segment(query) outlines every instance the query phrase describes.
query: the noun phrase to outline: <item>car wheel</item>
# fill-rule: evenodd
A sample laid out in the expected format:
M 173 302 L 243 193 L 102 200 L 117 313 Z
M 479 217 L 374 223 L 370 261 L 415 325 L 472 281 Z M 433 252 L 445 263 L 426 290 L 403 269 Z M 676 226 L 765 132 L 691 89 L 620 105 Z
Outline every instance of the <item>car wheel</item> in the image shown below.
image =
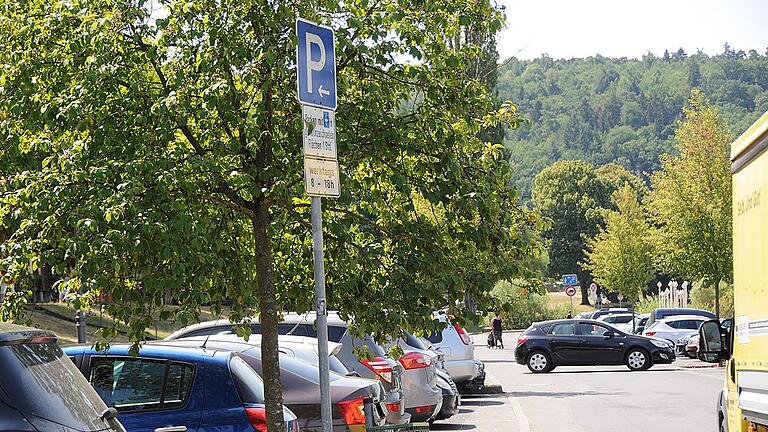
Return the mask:
M 550 371 L 553 369 L 551 357 L 547 353 L 543 351 L 533 351 L 528 357 L 526 362 L 527 366 L 532 373 L 545 373 Z
M 646 350 L 639 348 L 633 348 L 627 353 L 626 360 L 626 364 L 629 369 L 633 371 L 639 371 L 648 369 L 651 365 L 651 361 L 650 356 Z

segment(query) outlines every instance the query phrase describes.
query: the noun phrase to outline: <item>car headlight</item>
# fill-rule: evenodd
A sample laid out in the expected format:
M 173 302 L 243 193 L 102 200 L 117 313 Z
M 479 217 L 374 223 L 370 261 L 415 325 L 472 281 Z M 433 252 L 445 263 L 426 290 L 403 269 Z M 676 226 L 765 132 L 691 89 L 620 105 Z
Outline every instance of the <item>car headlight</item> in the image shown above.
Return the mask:
M 666 341 L 653 340 L 651 341 L 656 347 L 663 348 L 670 348 L 672 347 L 671 343 L 670 343 Z

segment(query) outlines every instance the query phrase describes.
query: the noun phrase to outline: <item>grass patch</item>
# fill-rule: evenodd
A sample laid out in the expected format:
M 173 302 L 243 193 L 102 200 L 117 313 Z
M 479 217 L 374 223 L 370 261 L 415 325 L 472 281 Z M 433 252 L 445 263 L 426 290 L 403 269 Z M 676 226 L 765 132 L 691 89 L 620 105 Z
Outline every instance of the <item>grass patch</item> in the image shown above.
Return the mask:
M 570 308 L 571 301 L 569 297 L 563 292 L 549 292 L 548 295 L 550 304 L 553 306 L 564 306 Z M 580 305 L 581 296 L 578 292 L 573 298 L 573 311 L 574 315 L 578 314 L 582 312 L 594 311 L 594 307 L 587 305 Z

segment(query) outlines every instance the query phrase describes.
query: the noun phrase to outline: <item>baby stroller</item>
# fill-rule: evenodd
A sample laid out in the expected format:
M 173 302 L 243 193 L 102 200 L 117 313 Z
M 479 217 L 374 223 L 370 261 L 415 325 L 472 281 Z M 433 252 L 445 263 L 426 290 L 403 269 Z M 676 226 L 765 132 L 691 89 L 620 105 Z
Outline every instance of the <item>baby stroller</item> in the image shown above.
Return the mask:
M 489 349 L 494 348 L 502 348 L 503 346 L 500 341 L 496 339 L 495 332 L 491 331 L 488 336 L 487 339 L 487 345 Z

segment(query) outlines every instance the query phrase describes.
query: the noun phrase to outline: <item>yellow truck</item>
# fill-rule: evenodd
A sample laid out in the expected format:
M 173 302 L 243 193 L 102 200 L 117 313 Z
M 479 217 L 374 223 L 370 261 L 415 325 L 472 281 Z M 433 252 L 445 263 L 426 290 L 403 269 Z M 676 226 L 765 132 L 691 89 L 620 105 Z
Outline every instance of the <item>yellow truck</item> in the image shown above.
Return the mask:
M 717 320 L 708 321 L 700 328 L 700 341 L 699 358 L 705 361 L 716 362 L 727 360 L 725 367 L 725 384 L 718 402 L 719 430 L 734 432 L 768 432 L 768 111 L 734 142 L 731 149 L 733 192 L 733 252 L 734 274 L 734 316 L 731 325 L 725 325 Z

